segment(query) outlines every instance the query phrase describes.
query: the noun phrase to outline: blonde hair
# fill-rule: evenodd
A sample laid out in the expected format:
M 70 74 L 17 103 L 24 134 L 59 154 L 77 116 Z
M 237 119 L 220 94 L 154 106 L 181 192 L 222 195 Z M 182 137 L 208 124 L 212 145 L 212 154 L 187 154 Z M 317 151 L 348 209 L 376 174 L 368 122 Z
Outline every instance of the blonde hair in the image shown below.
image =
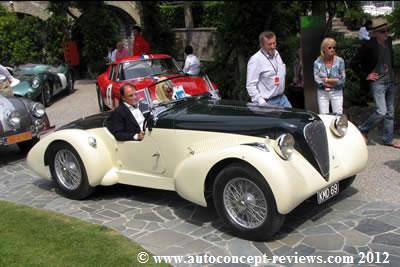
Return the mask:
M 326 37 L 326 39 L 325 37 L 321 43 L 320 50 L 320 56 L 322 59 L 325 58 L 325 51 L 324 51 L 326 47 L 330 45 L 335 46 L 336 46 L 336 42 L 335 39 L 328 37 Z
M 172 100 L 168 98 L 166 94 L 166 92 L 168 89 L 172 89 L 173 87 L 170 80 L 169 79 L 168 81 L 166 77 L 161 77 L 159 80 L 160 84 L 159 82 L 156 86 L 156 91 L 155 89 L 156 96 L 159 102 L 167 102 Z M 165 82 L 161 82 L 164 80 L 166 80 Z

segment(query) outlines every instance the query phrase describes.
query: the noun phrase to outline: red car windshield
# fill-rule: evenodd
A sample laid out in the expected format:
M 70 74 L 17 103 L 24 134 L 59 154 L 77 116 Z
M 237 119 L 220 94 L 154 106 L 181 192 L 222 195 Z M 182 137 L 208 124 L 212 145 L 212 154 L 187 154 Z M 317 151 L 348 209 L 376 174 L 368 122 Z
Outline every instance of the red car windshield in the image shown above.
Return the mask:
M 160 59 L 153 59 L 130 61 L 126 62 L 122 62 L 119 67 L 119 81 L 135 79 L 136 78 L 166 74 L 183 73 L 172 58 L 162 58 Z

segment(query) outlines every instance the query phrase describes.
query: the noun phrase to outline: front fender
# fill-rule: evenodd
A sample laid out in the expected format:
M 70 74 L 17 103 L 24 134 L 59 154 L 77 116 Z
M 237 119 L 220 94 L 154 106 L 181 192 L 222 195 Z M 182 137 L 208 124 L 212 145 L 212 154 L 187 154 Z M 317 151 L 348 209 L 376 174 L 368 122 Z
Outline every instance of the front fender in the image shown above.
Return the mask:
M 56 142 L 64 142 L 70 144 L 78 153 L 85 167 L 89 182 L 91 186 L 99 185 L 107 172 L 113 167 L 112 160 L 109 150 L 106 144 L 99 135 L 94 132 L 76 129 L 68 129 L 64 130 L 60 130 L 48 135 L 37 143 L 30 151 L 27 157 L 27 162 L 30 168 L 32 169 L 41 176 L 47 179 L 51 179 L 51 175 L 45 157 L 49 157 L 49 147 Z M 89 137 L 95 137 L 97 143 L 95 147 L 89 145 L 88 140 Z
M 330 176 L 328 182 L 321 175 L 299 152 L 295 151 L 289 160 L 285 160 L 278 156 L 272 145 L 275 140 L 265 140 L 267 151 L 248 145 L 236 145 L 217 151 L 208 151 L 197 153 L 194 151 L 190 151 L 187 157 L 177 168 L 174 176 L 176 177 L 176 190 L 183 198 L 203 206 L 207 205 L 204 193 L 207 176 L 215 165 L 224 160 L 229 159 L 241 160 L 252 166 L 263 176 L 273 192 L 277 207 L 279 213 L 284 214 L 288 213 L 305 200 L 320 190 L 333 183 L 338 182 L 354 175 L 361 171 L 366 165 L 368 156 L 365 144 L 360 133 L 359 133 L 354 125 L 350 124 L 348 133 L 345 137 L 340 139 L 333 136 L 327 128 L 330 159 Z
M 268 152 L 248 145 L 236 145 L 215 153 L 215 151 L 195 154 L 189 157 L 180 164 L 176 170 L 175 176 L 176 178 L 176 190 L 179 195 L 188 200 L 203 206 L 207 206 L 204 194 L 205 190 L 205 181 L 208 174 L 215 165 L 224 160 L 229 159 L 244 161 L 255 168 L 264 176 L 274 195 L 279 211 L 284 213 L 290 205 L 284 196 L 287 194 L 293 195 L 296 188 L 302 184 L 302 179 L 292 179 L 297 176 L 295 168 L 291 161 L 282 160 L 275 152 L 271 146 L 267 146 Z M 309 166 L 309 170 L 314 170 L 314 174 L 318 174 L 311 166 L 308 162 L 304 160 Z M 294 158 L 303 157 L 295 152 Z M 286 194 L 281 194 L 283 189 Z M 290 182 L 292 186 L 287 186 Z

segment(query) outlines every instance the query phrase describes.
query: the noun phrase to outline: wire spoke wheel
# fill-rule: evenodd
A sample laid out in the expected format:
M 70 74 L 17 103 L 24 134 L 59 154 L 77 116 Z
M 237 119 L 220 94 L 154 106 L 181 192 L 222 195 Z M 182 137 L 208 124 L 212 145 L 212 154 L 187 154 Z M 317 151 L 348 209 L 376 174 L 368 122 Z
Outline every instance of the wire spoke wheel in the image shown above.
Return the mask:
M 74 154 L 70 150 L 66 149 L 63 149 L 58 151 L 55 155 L 54 161 L 54 165 L 56 174 L 59 181 L 66 189 L 71 190 L 75 190 L 79 187 L 82 182 L 82 171 L 78 160 Z
M 223 191 L 223 203 L 230 218 L 239 225 L 245 228 L 250 229 L 256 228 L 263 224 L 268 216 L 267 201 L 261 189 L 253 182 L 245 178 L 234 178 L 227 183 Z

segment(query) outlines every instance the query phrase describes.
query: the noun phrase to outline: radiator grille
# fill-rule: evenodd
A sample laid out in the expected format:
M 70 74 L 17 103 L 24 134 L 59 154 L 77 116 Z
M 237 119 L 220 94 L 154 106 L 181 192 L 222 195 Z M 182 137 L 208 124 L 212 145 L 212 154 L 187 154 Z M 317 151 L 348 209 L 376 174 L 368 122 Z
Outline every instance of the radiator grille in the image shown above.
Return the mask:
M 309 123 L 304 129 L 304 133 L 305 139 L 308 144 L 316 162 L 319 168 L 319 171 L 323 177 L 327 180 L 329 179 L 329 155 L 327 137 L 324 123 L 319 120 Z

